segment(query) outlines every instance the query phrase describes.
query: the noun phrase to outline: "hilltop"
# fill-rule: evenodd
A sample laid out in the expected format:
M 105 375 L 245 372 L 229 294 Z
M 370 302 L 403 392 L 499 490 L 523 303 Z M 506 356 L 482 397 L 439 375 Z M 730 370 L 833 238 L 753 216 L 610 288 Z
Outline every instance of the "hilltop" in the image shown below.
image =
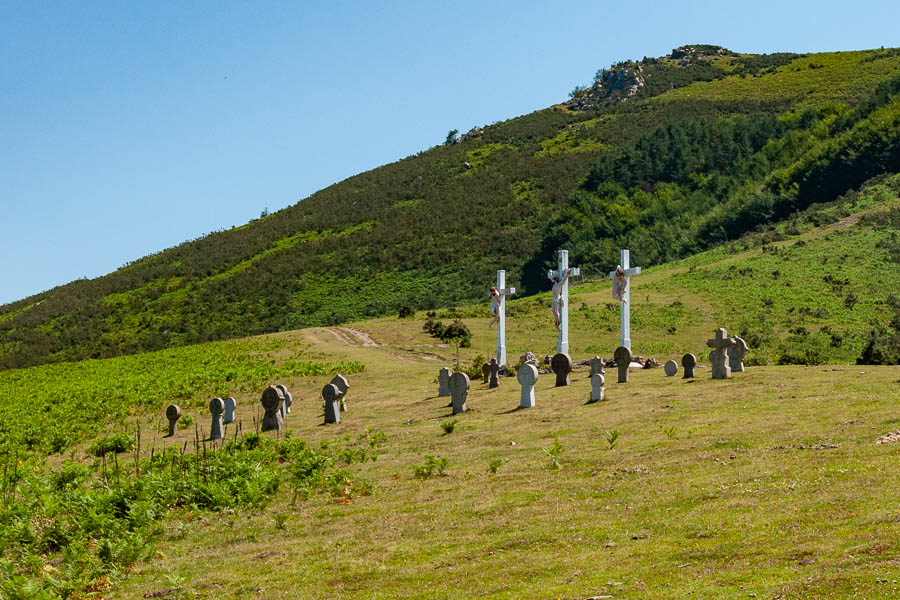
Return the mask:
M 853 195 L 871 178 L 900 172 L 900 53 L 896 49 L 816 54 L 745 55 L 710 45 L 680 47 L 665 57 L 626 62 L 600 70 L 591 86 L 576 88 L 570 101 L 510 120 L 475 128 L 459 142 L 442 145 L 337 183 L 288 208 L 239 227 L 206 236 L 144 258 L 98 279 L 82 280 L 0 307 L 0 368 L 119 355 L 309 326 L 334 325 L 362 318 L 452 306 L 481 297 L 499 267 L 507 270 L 508 283 L 528 295 L 547 290 L 546 269 L 558 248 L 567 246 L 586 274 L 598 276 L 613 267 L 620 247 L 630 247 L 634 261 L 647 267 L 684 258 L 757 230 L 762 232 L 815 205 L 836 202 Z

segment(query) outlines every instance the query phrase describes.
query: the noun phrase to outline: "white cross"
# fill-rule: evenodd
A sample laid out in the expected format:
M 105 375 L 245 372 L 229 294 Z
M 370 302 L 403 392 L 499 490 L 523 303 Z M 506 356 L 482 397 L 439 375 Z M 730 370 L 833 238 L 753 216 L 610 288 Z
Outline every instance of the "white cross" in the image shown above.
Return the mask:
M 497 335 L 497 361 L 500 366 L 505 365 L 507 356 L 505 338 L 505 296 L 515 294 L 515 288 L 505 288 L 505 270 L 497 270 L 497 290 L 500 296 L 499 302 L 498 313 L 499 317 Z
M 550 278 L 558 277 L 563 281 L 560 295 L 561 305 L 560 324 L 559 329 L 557 347 L 557 353 L 568 353 L 569 349 L 568 328 L 568 279 L 564 279 L 566 272 L 570 276 L 576 276 L 580 275 L 580 268 L 568 268 L 568 250 L 559 250 L 559 268 L 557 272 L 552 270 L 548 273 Z
M 630 258 L 630 250 L 623 248 L 620 252 L 620 265 L 623 269 L 625 274 L 625 288 L 623 296 L 624 301 L 620 303 L 621 307 L 621 331 L 620 346 L 624 346 L 631 349 L 630 326 L 630 276 L 641 274 L 641 267 L 635 267 L 629 268 Z M 610 278 L 615 281 L 616 272 L 615 270 L 610 273 Z

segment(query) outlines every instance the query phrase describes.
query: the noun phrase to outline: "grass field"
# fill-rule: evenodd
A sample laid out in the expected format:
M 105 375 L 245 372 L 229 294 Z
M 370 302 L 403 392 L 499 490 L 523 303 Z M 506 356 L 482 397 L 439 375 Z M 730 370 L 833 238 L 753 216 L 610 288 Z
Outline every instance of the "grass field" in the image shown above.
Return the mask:
M 633 352 L 664 361 L 691 350 L 707 366 L 705 342 L 719 325 L 733 330 L 768 317 L 772 338 L 747 356 L 751 367 L 727 381 L 714 381 L 704 365 L 695 380 L 665 377 L 661 369 L 636 370 L 627 385 L 607 374 L 607 399 L 590 405 L 587 368 L 576 369 L 569 387 L 555 388 L 552 374 L 539 376 L 534 409 L 520 410 L 516 379 L 504 378 L 497 390 L 473 380 L 466 413 L 451 417 L 447 398 L 436 398 L 438 369 L 456 362 L 456 350 L 422 332 L 423 312 L 407 319 L 385 318 L 332 327 L 308 329 L 119 358 L 0 372 L 5 447 L 0 540 L 8 544 L 0 558 L 0 597 L 17 598 L 669 598 L 896 598 L 900 593 L 899 443 L 877 443 L 900 428 L 900 366 L 851 366 L 863 330 L 881 319 L 884 297 L 900 287 L 898 269 L 873 248 L 892 231 L 869 227 L 860 217 L 895 207 L 896 198 L 861 198 L 854 212 L 815 227 L 797 220 L 775 241 L 758 244 L 755 237 L 646 272 L 633 280 Z M 576 362 L 597 354 L 610 357 L 618 341 L 618 313 L 606 281 L 574 283 L 570 292 L 571 352 Z M 508 307 L 509 362 L 528 350 L 542 356 L 556 350 L 548 295 L 510 300 Z M 846 340 L 818 366 L 777 366 L 773 363 L 798 326 L 836 331 Z M 284 382 L 294 394 L 286 435 L 255 438 L 263 387 Z M 458 314 L 473 333 L 472 348 L 461 349 L 461 363 L 495 351 L 486 304 L 438 312 L 446 324 Z M 209 429 L 208 399 L 229 394 L 238 398 L 238 422 L 226 432 L 239 446 L 202 441 Z M 337 370 L 349 374 L 348 410 L 337 425 L 324 425 L 320 389 Z M 112 459 L 88 454 L 98 435 L 132 434 L 140 428 L 142 441 Z M 163 411 L 169 401 L 177 401 L 196 424 L 164 438 Z M 862 273 L 878 272 L 882 286 L 866 287 L 866 277 L 851 274 L 839 294 L 830 287 L 849 261 Z M 178 500 L 169 504 L 126 500 L 149 487 Z M 118 524 L 114 528 L 97 515 L 109 502 Z M 299 483 L 298 472 L 321 467 L 312 483 Z M 182 483 L 207 493 L 191 496 Z M 134 531 L 147 536 L 125 545 Z M 18 468 L 34 474 L 17 480 Z M 848 308 L 849 290 L 859 298 Z

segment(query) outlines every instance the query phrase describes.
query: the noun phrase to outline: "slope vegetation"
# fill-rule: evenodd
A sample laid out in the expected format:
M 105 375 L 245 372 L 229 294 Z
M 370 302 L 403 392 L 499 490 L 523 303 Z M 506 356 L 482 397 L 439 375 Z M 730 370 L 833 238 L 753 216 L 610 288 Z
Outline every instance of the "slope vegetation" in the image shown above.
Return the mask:
M 0 308 L 0 368 L 74 359 L 107 357 L 201 342 L 396 313 L 400 308 L 423 309 L 443 307 L 480 298 L 497 268 L 506 268 L 508 283 L 531 295 L 547 288 L 544 274 L 558 247 L 567 246 L 587 274 L 601 274 L 614 266 L 620 247 L 630 247 L 636 263 L 649 266 L 681 258 L 783 220 L 813 204 L 833 202 L 873 177 L 900 171 L 900 52 L 889 50 L 803 55 L 748 56 L 705 46 L 678 48 L 671 56 L 601 70 L 593 86 L 577 93 L 571 102 L 486 127 L 458 144 L 443 145 L 348 179 L 283 210 L 240 227 L 215 233 L 141 259 L 101 278 L 77 281 Z M 611 84 L 632 76 L 639 65 L 643 84 L 631 97 Z

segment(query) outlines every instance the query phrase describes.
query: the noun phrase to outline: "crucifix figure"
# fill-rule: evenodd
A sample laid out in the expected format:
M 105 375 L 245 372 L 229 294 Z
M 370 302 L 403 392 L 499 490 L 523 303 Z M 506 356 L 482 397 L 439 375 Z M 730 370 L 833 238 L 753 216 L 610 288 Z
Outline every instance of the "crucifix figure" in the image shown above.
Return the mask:
M 555 324 L 559 331 L 558 336 L 557 353 L 568 353 L 569 349 L 568 328 L 568 278 L 573 275 L 577 277 L 580 273 L 580 268 L 568 268 L 568 250 L 559 250 L 559 267 L 557 271 L 552 270 L 547 274 L 553 283 L 551 309 L 554 316 Z
M 505 338 L 505 297 L 509 295 L 515 294 L 515 288 L 505 288 L 505 270 L 497 270 L 497 286 L 491 288 L 491 297 L 492 303 L 491 308 L 492 324 L 496 321 L 498 325 L 497 338 L 497 349 L 496 356 L 498 364 L 502 367 L 506 362 L 507 356 Z
M 613 295 L 614 299 L 619 300 L 621 309 L 621 330 L 620 345 L 631 349 L 630 326 L 630 276 L 641 274 L 641 267 L 630 267 L 630 250 L 624 249 L 620 251 L 620 263 L 615 271 L 610 272 L 610 277 L 613 281 Z

